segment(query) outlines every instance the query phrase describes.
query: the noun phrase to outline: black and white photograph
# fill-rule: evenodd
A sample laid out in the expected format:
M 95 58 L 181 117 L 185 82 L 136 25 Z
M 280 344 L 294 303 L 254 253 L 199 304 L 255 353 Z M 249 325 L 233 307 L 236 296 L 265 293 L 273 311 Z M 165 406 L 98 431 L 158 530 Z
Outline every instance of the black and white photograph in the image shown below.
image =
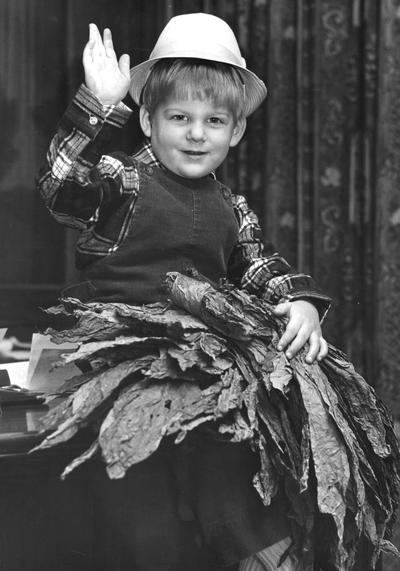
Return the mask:
M 400 0 L 0 0 L 0 442 L 0 571 L 400 571 Z

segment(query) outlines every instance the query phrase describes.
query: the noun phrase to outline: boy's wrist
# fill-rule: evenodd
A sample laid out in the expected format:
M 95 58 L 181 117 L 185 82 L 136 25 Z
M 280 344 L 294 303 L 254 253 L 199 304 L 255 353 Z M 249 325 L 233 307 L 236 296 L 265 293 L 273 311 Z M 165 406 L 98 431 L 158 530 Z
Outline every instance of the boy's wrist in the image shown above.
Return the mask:
M 322 293 L 309 291 L 311 292 L 304 293 L 306 292 L 295 292 L 287 294 L 280 299 L 278 303 L 287 302 L 293 302 L 299 300 L 305 301 L 309 303 L 315 307 L 318 312 L 321 324 L 326 316 L 332 304 L 332 301 L 330 297 Z
M 81 84 L 87 91 L 91 93 L 94 98 L 99 102 L 102 107 L 106 107 L 115 106 L 121 101 L 109 98 L 104 98 L 102 97 L 94 90 L 85 83 Z

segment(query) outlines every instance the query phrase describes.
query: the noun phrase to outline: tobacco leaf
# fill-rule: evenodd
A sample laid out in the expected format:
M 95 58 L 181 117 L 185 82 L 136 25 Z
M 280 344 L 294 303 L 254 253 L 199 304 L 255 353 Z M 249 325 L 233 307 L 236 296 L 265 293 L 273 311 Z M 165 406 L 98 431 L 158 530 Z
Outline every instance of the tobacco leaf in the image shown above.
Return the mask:
M 107 330 L 120 329 L 124 332 L 126 328 L 140 336 L 148 336 L 148 332 L 152 331 L 154 335 L 167 335 L 173 338 L 182 338 L 183 335 L 192 331 L 198 331 L 207 330 L 207 326 L 194 316 L 177 307 L 171 307 L 162 303 L 155 303 L 142 306 L 134 306 L 121 303 L 108 303 L 94 302 L 84 303 L 72 298 L 64 298 L 61 305 L 46 310 L 46 312 L 57 316 L 72 317 L 76 320 L 74 326 L 62 331 L 49 328 L 46 332 L 52 335 L 55 342 L 62 342 L 66 339 L 81 342 L 96 339 L 97 330 L 103 335 L 102 328 L 104 328 L 104 334 L 108 339 Z
M 99 355 L 111 353 L 113 349 L 124 348 L 122 349 L 127 352 L 128 356 L 131 348 L 134 357 L 137 348 L 139 348 L 140 352 L 152 350 L 154 348 L 158 348 L 162 346 L 171 344 L 171 340 L 166 337 L 139 337 L 135 335 L 127 335 L 125 336 L 121 336 L 111 340 L 87 342 L 81 345 L 76 351 L 66 354 L 63 358 L 64 364 L 82 360 L 89 360 L 95 355 Z
M 232 366 L 234 362 L 232 354 L 228 353 L 226 344 L 219 342 L 218 345 L 214 342 L 210 346 L 210 335 L 206 340 L 202 334 L 195 343 L 189 344 L 180 343 L 173 347 L 169 347 L 166 351 L 172 358 L 176 360 L 182 372 L 192 368 L 195 368 L 214 375 L 221 374 Z
M 310 433 L 313 462 L 317 483 L 317 494 L 319 510 L 332 516 L 335 522 L 337 533 L 335 559 L 334 563 L 337 569 L 347 570 L 347 555 L 343 547 L 344 533 L 344 525 L 346 513 L 346 495 L 350 480 L 350 468 L 346 451 L 341 434 L 327 410 L 319 393 L 306 370 L 299 367 L 295 371 L 296 379 L 299 385 L 305 407 L 309 416 Z
M 272 360 L 272 370 L 269 375 L 269 380 L 273 388 L 285 393 L 289 390 L 289 385 L 293 378 L 293 372 L 287 359 L 284 352 L 279 352 Z
M 128 325 L 134 330 L 139 332 L 141 326 L 144 330 L 144 335 L 149 328 L 155 332 L 157 327 L 173 338 L 178 337 L 180 339 L 185 332 L 207 330 L 207 326 L 193 315 L 185 311 L 178 307 L 167 306 L 162 303 L 156 303 L 143 306 L 134 306 L 118 303 L 114 303 L 113 308 L 116 316 L 120 322 Z M 112 304 L 103 304 L 102 311 L 107 311 L 107 307 Z
M 373 388 L 354 369 L 353 365 L 344 359 L 344 355 L 334 347 L 330 346 L 327 358 L 322 361 L 321 367 L 329 378 L 331 383 L 334 382 L 336 390 L 344 395 L 344 404 L 348 403 L 352 418 L 366 434 L 377 455 L 384 458 L 389 456 L 392 452 L 388 446 L 386 439 L 386 432 L 384 427 L 382 411 L 378 407 L 378 398 Z M 389 418 L 389 414 L 386 410 L 386 417 Z
M 366 492 L 371 509 L 368 513 L 364 507 L 366 515 L 365 525 L 366 533 L 373 537 L 371 530 L 378 526 L 379 530 L 375 543 L 374 559 L 378 560 L 381 537 L 391 538 L 392 528 L 399 500 L 399 473 L 398 444 L 395 440 L 392 423 L 386 407 L 376 396 L 373 390 L 369 391 L 369 387 L 363 378 L 354 372 L 351 364 L 346 364 L 345 373 L 341 378 L 338 362 L 335 358 L 335 370 L 332 374 L 332 362 L 328 363 L 327 373 L 331 381 L 331 385 L 336 391 L 341 404 L 346 413 L 346 417 L 357 435 L 357 454 L 360 464 L 360 469 L 366 488 Z M 362 418 L 361 400 L 366 403 L 365 418 Z M 346 389 L 343 379 L 347 380 L 350 385 L 348 395 Z M 331 357 L 336 357 L 334 350 Z M 386 456 L 387 460 L 382 461 Z
M 65 419 L 61 421 L 54 432 L 50 433 L 35 449 L 36 450 L 47 448 L 66 441 L 76 434 L 81 426 L 85 426 L 90 415 L 98 408 L 100 408 L 125 379 L 134 373 L 139 372 L 148 365 L 150 359 L 148 357 L 133 361 L 129 361 L 125 362 L 99 374 L 83 385 L 72 395 L 68 399 L 68 416 L 65 418 L 64 403 L 60 403 L 61 414 Z M 57 413 L 54 409 L 50 414 L 42 419 L 43 431 L 54 428 Z
M 278 491 L 279 485 L 278 473 L 271 459 L 271 453 L 266 453 L 268 450 L 268 445 L 266 440 L 261 435 L 257 440 L 257 445 L 260 456 L 260 468 L 253 478 L 253 484 L 264 504 L 266 506 L 270 505 L 271 501 Z
M 90 380 L 98 375 L 102 371 L 102 367 L 96 367 L 91 370 L 81 373 L 75 375 L 69 379 L 65 380 L 62 385 L 58 387 L 52 392 L 46 395 L 45 402 L 51 406 L 51 407 L 55 407 L 54 401 L 59 401 L 64 398 L 74 393 L 79 387 L 83 385 Z M 59 365 L 60 366 L 64 365 L 62 361 Z
M 209 326 L 219 332 L 233 339 L 242 340 L 248 340 L 255 331 L 254 324 L 251 319 L 236 306 L 231 304 L 227 296 L 213 288 L 208 284 L 197 283 L 191 277 L 175 273 L 170 273 L 167 278 L 166 284 L 173 301 L 191 313 L 197 316 Z M 223 315 L 224 319 L 220 319 Z
M 230 416 L 226 418 L 226 421 L 221 421 L 218 426 L 218 430 L 221 434 L 230 436 L 230 442 L 240 442 L 252 439 L 254 436 L 254 432 L 251 428 L 243 415 L 240 410 L 234 410 Z M 223 410 L 223 403 L 221 407 L 221 398 L 219 404 L 220 409 Z
M 244 421 L 241 411 L 244 402 L 242 385 L 243 379 L 236 367 L 232 367 L 224 372 L 221 377 L 222 387 L 218 397 L 218 409 L 221 414 L 226 414 L 233 409 L 235 412 L 235 420 L 238 429 L 235 433 L 238 442 L 248 438 L 250 428 L 247 422 Z M 241 427 L 239 431 L 239 426 Z
M 112 339 L 130 330 L 128 326 L 122 323 L 117 323 L 104 318 L 94 312 L 78 310 L 75 313 L 76 321 L 72 327 L 68 329 L 60 331 L 49 328 L 46 332 L 51 338 L 54 343 L 75 342 L 81 343 L 94 340 L 99 341 Z
M 268 444 L 269 453 L 272 453 L 274 462 L 276 467 L 281 474 L 289 473 L 294 480 L 297 480 L 297 470 L 295 462 L 295 458 L 299 455 L 297 450 L 293 450 L 293 439 L 287 440 L 287 436 L 281 422 L 281 418 L 279 412 L 279 408 L 275 405 L 264 387 L 260 386 L 257 393 L 257 406 L 258 428 L 264 439 Z
M 84 463 L 91 459 L 97 454 L 99 450 L 99 445 L 97 437 L 89 448 L 73 460 L 66 466 L 61 475 L 61 479 L 65 480 L 68 475 L 74 470 Z
M 217 383 L 203 391 L 193 383 L 177 383 L 167 382 L 162 384 L 142 381 L 125 389 L 117 399 L 100 428 L 99 441 L 110 478 L 121 478 L 130 466 L 145 459 L 157 449 L 163 437 L 176 433 L 184 433 L 200 424 L 217 418 L 221 414 L 218 409 L 218 396 L 222 388 L 222 383 Z

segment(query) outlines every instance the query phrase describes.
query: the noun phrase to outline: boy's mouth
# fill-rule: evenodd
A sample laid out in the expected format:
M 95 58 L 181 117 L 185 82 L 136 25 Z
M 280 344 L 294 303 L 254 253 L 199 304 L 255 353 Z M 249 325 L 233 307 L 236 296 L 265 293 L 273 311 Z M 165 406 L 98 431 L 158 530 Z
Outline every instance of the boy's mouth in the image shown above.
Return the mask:
M 205 152 L 201 151 L 183 150 L 184 154 L 187 154 L 191 156 L 201 156 L 206 154 Z

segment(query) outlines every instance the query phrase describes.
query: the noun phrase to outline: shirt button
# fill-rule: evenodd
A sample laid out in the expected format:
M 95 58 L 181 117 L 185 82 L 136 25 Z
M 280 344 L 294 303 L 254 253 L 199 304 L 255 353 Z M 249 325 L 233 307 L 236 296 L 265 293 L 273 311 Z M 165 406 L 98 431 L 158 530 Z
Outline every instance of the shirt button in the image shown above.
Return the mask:
M 89 117 L 89 121 L 90 125 L 94 125 L 93 126 L 97 124 L 98 122 L 98 118 L 96 116 L 90 115 Z
M 151 166 L 147 166 L 145 167 L 145 171 L 148 175 L 152 175 L 153 173 L 153 167 Z

